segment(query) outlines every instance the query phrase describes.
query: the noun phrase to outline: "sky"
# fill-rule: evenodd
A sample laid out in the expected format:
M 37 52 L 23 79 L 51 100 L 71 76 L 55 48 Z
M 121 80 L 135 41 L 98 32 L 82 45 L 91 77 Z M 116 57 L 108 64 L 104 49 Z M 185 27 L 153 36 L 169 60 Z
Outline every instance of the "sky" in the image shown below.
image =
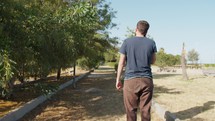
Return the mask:
M 140 20 L 145 20 L 149 22 L 150 26 L 148 33 L 153 38 L 157 45 L 157 49 L 164 48 L 166 53 L 177 55 L 181 54 L 183 42 L 185 43 L 185 48 L 187 53 L 193 49 L 199 53 L 199 63 L 215 63 L 215 4 L 215 0 L 106 0 L 109 2 L 112 9 L 117 12 L 115 15 L 116 17 L 112 20 L 118 26 L 110 30 L 110 36 L 119 38 L 122 43 L 124 39 L 126 39 L 125 35 L 127 34 L 127 28 L 135 29 L 136 23 Z

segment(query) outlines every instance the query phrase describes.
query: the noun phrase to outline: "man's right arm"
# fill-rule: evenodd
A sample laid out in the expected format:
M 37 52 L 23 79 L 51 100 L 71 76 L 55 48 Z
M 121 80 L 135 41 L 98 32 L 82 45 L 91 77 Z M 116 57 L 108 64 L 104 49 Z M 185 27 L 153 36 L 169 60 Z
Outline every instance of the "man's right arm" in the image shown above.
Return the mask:
M 123 69 L 124 65 L 125 67 L 126 56 L 124 54 L 120 54 L 120 59 L 119 60 L 117 72 L 116 85 L 117 90 L 121 89 L 123 86 L 120 78 L 121 78 L 122 73 Z

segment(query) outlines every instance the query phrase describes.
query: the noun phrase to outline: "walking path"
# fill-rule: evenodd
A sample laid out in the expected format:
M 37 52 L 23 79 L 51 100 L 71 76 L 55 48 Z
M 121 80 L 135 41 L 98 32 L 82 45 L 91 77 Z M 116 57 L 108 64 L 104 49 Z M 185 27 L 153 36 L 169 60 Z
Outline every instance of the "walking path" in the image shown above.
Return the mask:
M 115 86 L 115 76 L 114 69 L 106 66 L 102 66 L 96 70 L 87 77 L 77 82 L 76 88 L 74 90 L 73 86 L 68 87 L 55 95 L 50 99 L 22 118 L 20 121 L 125 121 L 125 114 L 123 104 L 123 99 L 122 92 L 116 91 Z M 152 112 L 152 121 L 162 121 L 156 117 Z

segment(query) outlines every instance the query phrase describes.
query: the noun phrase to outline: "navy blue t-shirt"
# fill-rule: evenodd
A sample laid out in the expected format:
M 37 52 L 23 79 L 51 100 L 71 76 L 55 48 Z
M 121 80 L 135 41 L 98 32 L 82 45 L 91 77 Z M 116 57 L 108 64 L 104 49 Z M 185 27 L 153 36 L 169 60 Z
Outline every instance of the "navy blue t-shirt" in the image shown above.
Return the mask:
M 127 80 L 133 78 L 141 77 L 152 78 L 151 66 L 152 58 L 153 53 L 157 52 L 157 50 L 156 45 L 154 41 L 148 38 L 144 37 L 131 37 L 133 38 L 129 38 L 124 41 L 119 51 L 120 53 L 125 55 L 126 57 L 126 63 L 125 80 Z

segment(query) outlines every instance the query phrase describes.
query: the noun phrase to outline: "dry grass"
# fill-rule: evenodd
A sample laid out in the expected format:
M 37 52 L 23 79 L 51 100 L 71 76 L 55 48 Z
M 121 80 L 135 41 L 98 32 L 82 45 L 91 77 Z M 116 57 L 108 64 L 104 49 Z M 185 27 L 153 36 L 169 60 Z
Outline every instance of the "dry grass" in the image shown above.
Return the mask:
M 214 121 L 215 119 L 215 77 L 211 77 L 205 76 L 203 75 L 201 70 L 197 70 L 189 69 L 187 70 L 189 78 L 190 79 L 186 81 L 182 79 L 181 70 L 176 70 L 178 71 L 174 73 L 172 72 L 157 72 L 155 67 L 153 70 L 155 75 L 154 76 L 154 83 L 155 87 L 154 92 L 154 100 L 160 104 L 166 109 L 173 113 L 174 114 L 180 119 L 186 121 Z

